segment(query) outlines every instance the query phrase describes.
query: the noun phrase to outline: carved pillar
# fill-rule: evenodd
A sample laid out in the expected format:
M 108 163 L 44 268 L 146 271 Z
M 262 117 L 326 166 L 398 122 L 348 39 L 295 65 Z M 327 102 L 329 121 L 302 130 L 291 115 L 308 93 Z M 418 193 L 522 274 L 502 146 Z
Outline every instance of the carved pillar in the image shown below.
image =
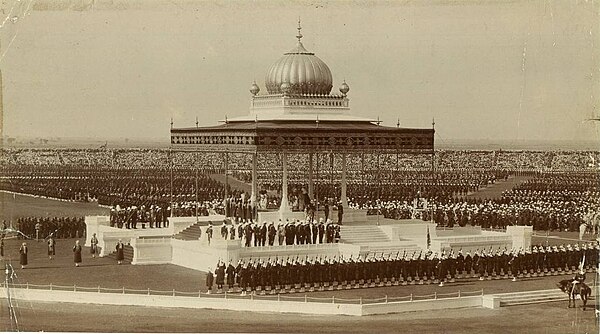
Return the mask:
M 256 201 L 258 193 L 257 184 L 257 153 L 255 152 L 256 153 L 252 153 L 252 173 L 251 194 L 251 205 L 253 208 L 256 207 Z
M 344 208 L 348 208 L 347 191 L 347 183 L 346 176 L 347 172 L 346 153 L 342 153 L 341 156 L 342 167 L 341 184 L 341 201 Z
M 282 152 L 282 187 L 280 211 L 281 213 L 290 211 L 288 200 L 288 182 L 287 159 L 287 154 L 286 152 Z
M 308 177 L 308 194 L 311 200 L 314 199 L 314 188 L 313 169 L 313 154 L 314 153 L 310 152 L 308 158 L 309 156 Z

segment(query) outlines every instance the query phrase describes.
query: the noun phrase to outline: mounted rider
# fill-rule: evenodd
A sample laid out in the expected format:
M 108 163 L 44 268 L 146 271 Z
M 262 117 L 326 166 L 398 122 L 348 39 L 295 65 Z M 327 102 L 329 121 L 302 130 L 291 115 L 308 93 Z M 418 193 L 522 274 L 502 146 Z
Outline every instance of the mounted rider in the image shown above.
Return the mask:
M 579 266 L 579 271 L 576 272 L 574 277 L 573 278 L 572 282 L 573 286 L 572 291 L 574 291 L 577 285 L 584 282 L 586 278 L 585 273 L 584 265 L 585 261 L 585 254 Z

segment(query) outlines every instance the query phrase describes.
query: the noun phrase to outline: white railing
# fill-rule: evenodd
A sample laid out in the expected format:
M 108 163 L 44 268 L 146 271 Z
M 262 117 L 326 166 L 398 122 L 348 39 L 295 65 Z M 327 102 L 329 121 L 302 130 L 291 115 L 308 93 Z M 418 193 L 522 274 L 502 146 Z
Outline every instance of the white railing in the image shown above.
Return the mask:
M 377 298 L 341 298 L 333 296 L 329 297 L 313 297 L 306 294 L 302 296 L 292 296 L 279 293 L 275 294 L 268 291 L 264 294 L 249 294 L 243 295 L 238 292 L 232 293 L 226 291 L 223 293 L 209 294 L 202 291 L 178 291 L 174 289 L 170 290 L 136 289 L 120 288 L 88 287 L 73 285 L 56 285 L 52 284 L 43 285 L 26 283 L 24 284 L 8 284 L 9 289 L 57 291 L 88 293 L 105 293 L 131 295 L 164 296 L 177 297 L 188 297 L 220 299 L 253 300 L 264 300 L 294 302 L 302 302 L 306 303 L 311 302 L 341 304 L 384 304 L 396 302 L 407 302 L 461 298 L 483 296 L 484 292 L 483 289 L 472 291 L 459 291 L 448 293 L 437 293 L 422 295 L 417 295 L 413 294 L 401 296 L 391 296 L 387 295 Z M 0 288 L 6 288 L 8 285 L 4 282 L 0 282 Z

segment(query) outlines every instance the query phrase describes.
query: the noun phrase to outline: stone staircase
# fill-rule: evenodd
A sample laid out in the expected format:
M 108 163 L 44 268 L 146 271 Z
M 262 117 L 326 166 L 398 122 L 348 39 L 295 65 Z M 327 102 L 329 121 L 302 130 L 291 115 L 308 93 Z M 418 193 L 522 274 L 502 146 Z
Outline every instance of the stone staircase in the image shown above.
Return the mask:
M 123 252 L 124 250 L 124 258 L 123 263 L 130 264 L 132 263 L 134 250 L 132 246 L 128 245 L 124 245 Z M 108 256 L 108 257 L 114 259 L 116 262 L 116 251 L 112 251 Z
M 340 242 L 345 243 L 357 245 L 371 245 L 375 243 L 388 243 L 391 241 L 385 233 L 378 226 L 368 225 L 342 225 L 340 228 L 340 235 L 341 239 Z
M 195 223 L 182 231 L 173 236 L 173 238 L 181 240 L 198 240 L 201 236 L 200 227 L 200 223 Z M 217 229 L 218 228 L 213 228 L 213 233 L 215 233 Z M 204 233 L 204 228 L 203 231 Z
M 509 293 L 495 294 L 494 297 L 500 297 L 500 307 L 506 306 L 530 304 L 559 301 L 567 301 L 569 296 L 557 288 L 555 289 L 532 291 L 513 292 Z M 595 289 L 592 289 L 592 294 L 591 298 L 593 298 Z M 580 300 L 577 300 L 578 304 L 582 304 Z M 589 300 L 587 305 L 590 305 Z
M 374 254 L 378 256 L 389 256 L 396 256 L 397 252 L 401 257 L 405 252 L 409 257 L 415 252 L 418 254 L 421 250 L 421 248 L 411 241 L 392 241 L 378 226 L 370 225 L 342 225 L 340 232 L 341 238 L 340 242 L 348 244 L 356 245 L 361 247 L 361 253 L 366 254 Z

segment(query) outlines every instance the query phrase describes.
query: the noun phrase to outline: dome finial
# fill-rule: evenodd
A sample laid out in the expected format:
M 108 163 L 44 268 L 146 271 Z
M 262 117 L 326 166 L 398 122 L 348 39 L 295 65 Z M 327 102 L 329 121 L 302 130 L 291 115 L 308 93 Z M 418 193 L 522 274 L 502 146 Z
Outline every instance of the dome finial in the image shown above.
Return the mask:
M 299 43 L 300 41 L 303 36 L 301 33 L 301 28 L 302 30 L 301 24 L 301 20 L 299 16 L 298 21 L 298 26 L 297 31 L 298 29 L 298 35 L 297 33 L 296 37 L 298 40 Z

